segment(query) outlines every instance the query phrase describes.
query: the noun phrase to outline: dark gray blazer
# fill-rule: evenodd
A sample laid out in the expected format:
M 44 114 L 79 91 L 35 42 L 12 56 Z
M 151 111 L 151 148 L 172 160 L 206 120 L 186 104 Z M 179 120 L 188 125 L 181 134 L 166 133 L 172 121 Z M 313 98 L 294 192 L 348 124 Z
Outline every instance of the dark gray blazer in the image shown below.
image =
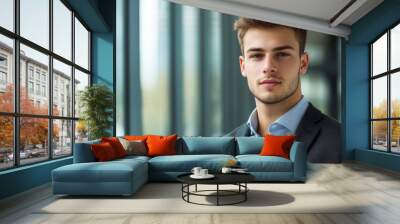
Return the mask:
M 322 113 L 310 103 L 296 130 L 296 141 L 300 141 L 305 143 L 308 154 L 308 161 L 314 163 L 341 163 L 341 131 L 340 124 L 335 120 L 330 118 Z M 251 136 L 250 128 L 244 123 L 225 136 L 241 137 L 242 136 Z

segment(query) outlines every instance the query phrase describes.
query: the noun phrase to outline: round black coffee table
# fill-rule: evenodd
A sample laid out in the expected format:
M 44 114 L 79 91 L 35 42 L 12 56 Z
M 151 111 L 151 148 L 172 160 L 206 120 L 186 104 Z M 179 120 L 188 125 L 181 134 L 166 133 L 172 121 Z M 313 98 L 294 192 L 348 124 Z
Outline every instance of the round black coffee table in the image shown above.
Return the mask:
M 202 205 L 218 205 L 216 206 L 237 204 L 247 200 L 247 193 L 249 190 L 246 184 L 255 180 L 255 178 L 253 175 L 246 173 L 230 173 L 226 174 L 218 173 L 213 174 L 215 177 L 211 179 L 194 179 L 190 177 L 191 173 L 186 174 L 178 175 L 177 180 L 183 184 L 181 189 L 182 193 L 182 199 L 187 202 L 190 203 Z M 207 204 L 197 203 L 190 200 L 190 196 L 194 196 L 216 197 L 216 204 Z M 220 201 L 221 197 L 228 197 L 230 196 L 241 196 L 240 200 L 229 203 L 221 203 Z M 216 190 L 198 190 L 196 186 L 200 184 L 201 185 L 216 185 Z M 234 185 L 238 186 L 238 190 L 226 190 L 220 189 L 220 185 Z M 195 191 L 190 191 L 190 186 L 195 185 Z M 204 193 L 215 192 L 215 194 L 206 194 Z

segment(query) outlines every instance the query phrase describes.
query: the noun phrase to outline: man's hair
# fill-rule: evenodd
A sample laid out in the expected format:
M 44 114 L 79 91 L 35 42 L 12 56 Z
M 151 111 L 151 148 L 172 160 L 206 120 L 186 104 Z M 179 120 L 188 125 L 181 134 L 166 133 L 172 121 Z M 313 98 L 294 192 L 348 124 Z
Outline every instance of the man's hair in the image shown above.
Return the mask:
M 278 27 L 285 27 L 291 29 L 295 32 L 295 36 L 299 43 L 299 50 L 300 56 L 303 52 L 304 54 L 306 38 L 307 34 L 306 30 L 301 29 L 282 25 L 267 22 L 258 20 L 241 17 L 242 18 L 240 18 L 234 22 L 234 30 L 237 31 L 237 35 L 241 49 L 243 56 L 244 54 L 243 43 L 243 39 L 247 31 L 252 28 L 262 28 L 266 29 Z

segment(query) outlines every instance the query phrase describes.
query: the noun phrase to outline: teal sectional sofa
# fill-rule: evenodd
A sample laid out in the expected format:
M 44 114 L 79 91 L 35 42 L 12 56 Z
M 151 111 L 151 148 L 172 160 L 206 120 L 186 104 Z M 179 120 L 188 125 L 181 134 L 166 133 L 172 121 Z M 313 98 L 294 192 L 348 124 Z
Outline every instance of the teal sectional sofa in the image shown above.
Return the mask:
M 52 185 L 54 194 L 83 195 L 132 195 L 143 185 L 148 182 L 175 181 L 178 175 L 189 172 L 194 167 L 199 166 L 208 169 L 212 172 L 219 172 L 228 160 L 235 159 L 241 167 L 246 169 L 256 177 L 256 181 L 263 182 L 306 182 L 306 151 L 302 142 L 293 142 L 290 153 L 290 159 L 273 156 L 262 156 L 258 155 L 263 145 L 263 138 L 259 137 L 184 137 L 178 139 L 176 145 L 177 155 L 152 157 L 142 156 L 128 156 L 121 159 L 104 162 L 96 162 L 90 148 L 91 144 L 100 143 L 96 141 L 75 144 L 74 163 L 52 170 Z

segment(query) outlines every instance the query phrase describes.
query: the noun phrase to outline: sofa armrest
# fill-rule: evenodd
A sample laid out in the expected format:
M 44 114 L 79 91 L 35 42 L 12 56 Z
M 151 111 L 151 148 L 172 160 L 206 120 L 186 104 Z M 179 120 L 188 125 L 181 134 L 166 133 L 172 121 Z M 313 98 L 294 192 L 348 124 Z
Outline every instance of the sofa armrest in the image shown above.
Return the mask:
M 74 163 L 80 163 L 91 162 L 95 162 L 96 160 L 91 150 L 91 145 L 94 144 L 100 143 L 100 141 L 98 140 L 93 140 L 95 141 L 91 141 L 80 143 L 75 143 L 74 147 L 73 162 Z
M 293 173 L 293 177 L 295 181 L 304 181 L 306 180 L 307 162 L 307 152 L 305 148 L 305 144 L 302 142 L 295 141 L 292 145 L 290 152 L 290 159 L 293 163 L 294 168 Z

